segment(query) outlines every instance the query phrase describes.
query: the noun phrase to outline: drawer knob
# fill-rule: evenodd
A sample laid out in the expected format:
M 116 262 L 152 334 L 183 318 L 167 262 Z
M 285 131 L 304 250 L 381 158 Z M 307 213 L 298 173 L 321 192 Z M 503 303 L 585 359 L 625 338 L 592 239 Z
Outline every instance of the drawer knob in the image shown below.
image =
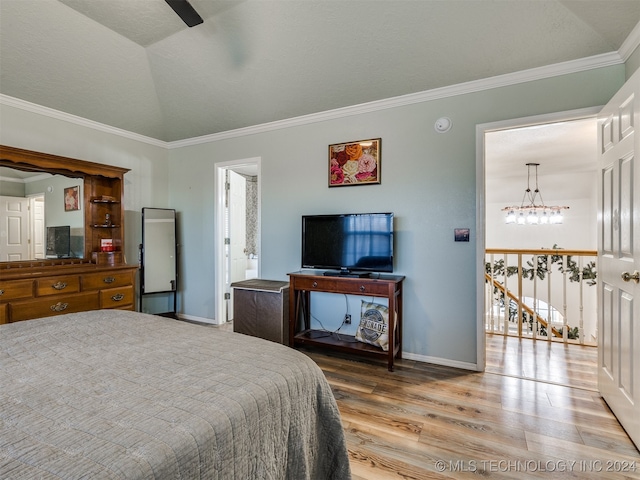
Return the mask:
M 113 301 L 120 301 L 124 299 L 125 297 L 125 295 L 121 293 L 118 293 L 111 296 L 111 297 Z
M 2 289 L 0 289 L 0 296 L 4 294 L 4 290 Z
M 361 285 L 359 288 L 360 291 L 363 292 L 367 289 L 366 288 L 364 285 Z
M 312 284 L 312 287 L 316 288 L 318 285 L 318 284 L 315 280 Z
M 67 309 L 68 305 L 68 303 L 58 302 L 57 304 L 51 305 L 50 309 L 55 312 L 61 312 Z
M 113 276 L 103 277 L 103 282 L 109 284 L 115 282 L 116 279 Z
M 56 290 L 61 290 L 67 287 L 67 283 L 65 282 L 59 281 L 55 283 L 51 286 Z

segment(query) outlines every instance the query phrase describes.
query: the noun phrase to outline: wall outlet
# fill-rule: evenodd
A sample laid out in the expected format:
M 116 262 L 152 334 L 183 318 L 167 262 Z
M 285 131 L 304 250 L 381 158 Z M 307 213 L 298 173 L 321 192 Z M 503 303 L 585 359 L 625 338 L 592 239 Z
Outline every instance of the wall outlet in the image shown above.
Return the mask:
M 344 323 L 347 324 L 351 324 L 351 315 L 349 314 L 345 314 Z

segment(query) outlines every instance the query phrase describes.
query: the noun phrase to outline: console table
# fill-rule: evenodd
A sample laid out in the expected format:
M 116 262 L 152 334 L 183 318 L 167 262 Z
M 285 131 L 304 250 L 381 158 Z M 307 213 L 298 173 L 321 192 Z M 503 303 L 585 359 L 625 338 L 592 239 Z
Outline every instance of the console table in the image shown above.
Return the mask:
M 402 284 L 404 276 L 374 274 L 372 277 L 358 278 L 343 276 L 325 276 L 310 272 L 288 273 L 290 278 L 289 313 L 289 343 L 291 347 L 307 345 L 373 357 L 386 357 L 389 371 L 393 371 L 395 357 L 401 359 L 402 351 Z M 311 292 L 321 292 L 387 298 L 389 317 L 389 350 L 385 351 L 378 347 L 357 341 L 353 335 L 340 334 L 319 330 L 311 329 L 310 320 Z

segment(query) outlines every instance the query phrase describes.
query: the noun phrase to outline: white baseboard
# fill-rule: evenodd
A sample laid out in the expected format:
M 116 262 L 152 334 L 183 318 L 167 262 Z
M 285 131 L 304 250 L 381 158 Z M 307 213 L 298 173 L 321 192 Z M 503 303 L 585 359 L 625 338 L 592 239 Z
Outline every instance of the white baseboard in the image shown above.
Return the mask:
M 479 371 L 477 364 L 457 361 L 438 357 L 434 357 L 410 353 L 402 351 L 402 359 L 413 360 L 420 362 L 428 363 L 450 367 L 458 368 L 466 370 Z

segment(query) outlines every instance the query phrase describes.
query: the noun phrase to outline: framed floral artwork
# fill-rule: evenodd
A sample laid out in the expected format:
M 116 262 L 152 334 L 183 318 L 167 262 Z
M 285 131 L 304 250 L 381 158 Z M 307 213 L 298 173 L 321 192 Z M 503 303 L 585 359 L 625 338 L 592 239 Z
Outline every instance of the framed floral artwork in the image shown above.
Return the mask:
M 79 192 L 80 188 L 79 186 L 64 188 L 64 211 L 71 211 L 80 210 L 80 196 Z
M 329 187 L 347 186 L 371 184 L 381 184 L 380 170 L 381 164 L 381 138 L 376 139 L 360 140 L 337 144 L 329 145 Z

